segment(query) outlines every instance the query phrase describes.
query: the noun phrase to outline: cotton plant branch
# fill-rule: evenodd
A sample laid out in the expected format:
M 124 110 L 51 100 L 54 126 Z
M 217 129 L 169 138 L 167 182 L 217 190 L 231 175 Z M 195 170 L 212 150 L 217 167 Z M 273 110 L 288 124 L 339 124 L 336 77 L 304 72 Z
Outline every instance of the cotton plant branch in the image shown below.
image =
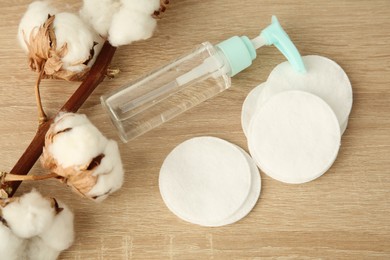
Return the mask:
M 25 175 L 15 174 L 4 172 L 0 172 L 0 175 L 1 183 L 19 181 L 30 181 L 43 180 L 57 177 L 58 175 L 55 173 L 51 173 L 43 175 Z
M 35 96 L 37 104 L 38 112 L 38 117 L 39 123 L 40 125 L 47 121 L 47 116 L 44 110 L 41 99 L 40 90 L 39 86 L 44 72 L 43 68 L 42 68 L 36 81 L 35 88 Z
M 35 94 L 37 102 L 39 119 L 40 123 L 35 136 L 28 147 L 9 173 L 4 175 L 3 182 L 0 183 L 2 195 L 6 192 L 10 197 L 14 195 L 22 180 L 35 180 L 51 178 L 51 174 L 40 176 L 18 177 L 14 175 L 26 175 L 34 165 L 42 153 L 45 142 L 45 136 L 53 122 L 55 117 L 48 119 L 43 109 L 39 91 L 39 83 L 42 78 L 59 78 L 67 80 L 78 79 L 84 81 L 58 112 L 76 112 L 102 80 L 117 73 L 117 71 L 110 71 L 108 67 L 116 49 L 114 46 L 126 45 L 138 40 L 146 39 L 152 36 L 156 23 L 155 19 L 160 18 L 162 13 L 166 10 L 169 0 L 157 0 L 157 6 L 141 2 L 132 2 L 131 6 L 128 2 L 123 2 L 121 8 L 115 5 L 116 2 L 98 2 L 103 6 L 96 6 L 97 2 L 88 0 L 84 0 L 84 4 L 80 14 L 86 19 L 93 18 L 89 22 L 100 35 L 107 39 L 95 61 L 91 59 L 93 52 L 66 65 L 64 58 L 68 51 L 66 42 L 61 48 L 56 48 L 58 37 L 67 40 L 68 32 L 61 28 L 78 28 L 75 33 L 83 27 L 82 21 L 73 14 L 65 13 L 56 13 L 46 2 L 35 2 L 31 4 L 19 27 L 19 40 L 23 48 L 30 54 L 30 68 L 39 73 L 35 88 Z M 127 23 L 129 15 L 135 15 L 140 18 L 133 24 L 134 30 L 123 29 L 123 23 Z M 92 34 L 86 45 L 77 45 L 77 49 L 87 48 L 92 51 L 97 43 L 92 39 L 96 38 Z M 30 27 L 32 21 L 37 26 L 41 25 L 36 19 L 45 14 L 49 14 L 45 23 L 36 31 Z M 95 24 L 95 18 L 100 18 L 105 17 L 107 23 L 103 32 L 99 32 L 99 24 Z M 62 27 L 61 23 L 74 25 Z M 57 22 L 55 31 L 51 25 Z M 76 76 L 72 71 L 77 68 Z M 90 69 L 86 64 L 93 64 Z M 68 71 L 66 67 L 74 68 Z M 103 13 L 96 13 L 98 9 Z M 79 189 L 76 184 L 73 188 Z M 52 178 L 60 178 L 54 176 L 55 171 Z
M 107 42 L 105 42 L 94 64 L 84 80 L 79 87 L 61 108 L 59 112 L 63 111 L 70 112 L 77 112 L 77 111 L 100 83 L 104 80 L 109 65 L 116 50 L 116 48 L 112 46 Z M 11 173 L 19 175 L 27 175 L 30 170 L 41 155 L 45 140 L 45 135 L 49 128 L 53 120 L 54 119 L 50 119 L 40 124 L 34 137 L 31 142 L 10 172 Z M 1 188 L 6 191 L 11 198 L 15 193 L 21 183 L 20 181 L 15 181 L 13 182 L 7 182 L 3 184 Z

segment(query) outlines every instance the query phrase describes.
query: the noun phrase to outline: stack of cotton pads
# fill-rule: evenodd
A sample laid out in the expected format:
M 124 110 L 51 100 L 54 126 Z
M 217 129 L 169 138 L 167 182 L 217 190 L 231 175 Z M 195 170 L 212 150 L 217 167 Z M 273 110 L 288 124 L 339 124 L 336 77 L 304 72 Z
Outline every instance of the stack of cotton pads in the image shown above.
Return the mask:
M 345 131 L 352 106 L 352 89 L 349 79 L 341 67 L 331 60 L 320 56 L 304 56 L 303 60 L 307 69 L 307 73 L 297 73 L 288 62 L 281 63 L 272 71 L 267 81 L 251 91 L 244 103 L 242 113 L 242 126 L 248 140 L 248 146 L 251 154 L 259 168 L 269 176 L 277 180 L 288 183 L 303 183 L 316 179 L 328 170 L 336 159 L 340 144 L 341 135 Z
M 248 138 L 248 129 L 251 118 L 260 107 L 273 96 L 281 92 L 289 90 L 302 90 L 316 95 L 325 101 L 330 106 L 337 117 L 340 125 L 341 133 L 343 133 L 347 127 L 348 119 L 352 106 L 352 88 L 349 79 L 341 67 L 333 61 L 327 58 L 320 56 L 311 55 L 302 57 L 307 70 L 307 73 L 297 73 L 288 62 L 284 62 L 275 67 L 271 73 L 266 83 L 263 83 L 251 91 L 244 102 L 242 113 L 242 126 L 245 134 Z
M 167 156 L 160 170 L 159 186 L 162 197 L 169 209 L 177 216 L 185 221 L 204 226 L 220 226 L 234 223 L 248 214 L 256 203 L 260 195 L 261 183 L 259 172 L 256 165 L 269 176 L 277 180 L 288 183 L 303 183 L 316 179 L 330 168 L 337 156 L 340 144 L 341 135 L 345 130 L 352 104 L 352 89 L 347 76 L 337 64 L 326 58 L 318 56 L 307 56 L 303 58 L 308 73 L 298 73 L 286 62 L 279 65 L 272 71 L 267 81 L 251 91 L 244 103 L 241 120 L 252 158 L 243 150 L 235 145 L 216 137 L 197 137 L 186 141 L 179 145 Z
M 248 214 L 257 202 L 260 192 L 261 183 L 258 169 L 247 153 L 240 148 L 224 140 L 213 137 L 197 137 L 188 140 L 177 146 L 167 157 L 161 167 L 159 181 L 160 191 L 164 201 L 169 209 L 180 218 L 189 222 L 205 226 L 220 226 L 234 223 Z

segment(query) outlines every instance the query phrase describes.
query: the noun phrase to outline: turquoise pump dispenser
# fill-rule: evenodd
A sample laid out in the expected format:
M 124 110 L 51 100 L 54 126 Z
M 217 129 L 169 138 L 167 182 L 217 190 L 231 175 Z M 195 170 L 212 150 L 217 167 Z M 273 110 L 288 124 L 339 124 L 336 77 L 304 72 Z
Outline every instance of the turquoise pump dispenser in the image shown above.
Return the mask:
M 272 16 L 272 22 L 269 26 L 262 30 L 261 34 L 257 37 L 251 40 L 246 36 L 240 36 L 242 37 L 235 36 L 216 45 L 224 55 L 230 66 L 231 70 L 228 74 L 229 76 L 233 76 L 240 72 L 251 65 L 253 60 L 256 58 L 256 49 L 257 49 L 265 45 L 274 45 L 287 59 L 298 72 L 305 72 L 306 70 L 299 52 L 287 34 L 283 29 L 275 16 Z
M 246 36 L 234 36 L 216 45 L 217 52 L 221 55 L 214 55 L 207 58 L 199 65 L 188 72 L 180 76 L 176 80 L 179 85 L 183 85 L 210 72 L 216 71 L 222 67 L 222 70 L 219 70 L 217 74 L 212 74 L 219 77 L 222 72 L 230 77 L 234 76 L 251 65 L 253 60 L 257 57 L 256 50 L 257 49 L 266 45 L 274 45 L 287 59 L 298 72 L 307 72 L 299 52 L 279 23 L 276 16 L 272 16 L 272 23 L 261 31 L 260 35 L 251 40 Z
M 283 29 L 278 21 L 277 16 L 272 16 L 272 24 L 270 25 L 261 32 L 260 37 L 266 41 L 266 45 L 273 45 L 278 48 L 278 49 L 287 59 L 291 64 L 296 71 L 304 73 L 306 70 L 303 61 L 299 52 L 287 34 Z

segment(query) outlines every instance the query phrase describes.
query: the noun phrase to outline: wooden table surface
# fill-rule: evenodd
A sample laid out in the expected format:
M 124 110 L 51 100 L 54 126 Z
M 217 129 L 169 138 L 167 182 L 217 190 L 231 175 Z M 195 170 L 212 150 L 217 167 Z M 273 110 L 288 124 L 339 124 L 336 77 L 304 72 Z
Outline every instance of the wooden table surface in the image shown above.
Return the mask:
M 60 259 L 256 259 L 269 258 L 292 259 L 390 259 L 390 34 L 390 0 L 273 1 L 247 0 L 233 1 L 211 0 L 173 0 L 152 39 L 119 48 L 110 67 L 121 69 L 121 73 L 114 79 L 104 81 L 81 108 L 80 112 L 87 114 L 103 133 L 119 141 L 126 174 L 123 188 L 99 205 L 81 198 L 63 185 L 51 180 L 23 184 L 17 194 L 28 192 L 33 186 L 45 194 L 57 197 L 67 203 L 75 213 L 76 240 L 73 246 L 61 255 Z M 213 228 L 202 227 L 184 222 L 173 215 L 163 203 L 158 186 L 159 169 L 165 157 L 178 144 L 191 137 L 208 135 L 220 137 L 247 149 L 246 140 L 241 128 L 240 117 L 242 103 L 251 89 L 266 80 L 271 70 L 285 58 L 273 47 L 262 48 L 252 66 L 232 80 L 233 87 L 214 98 L 127 144 L 121 143 L 99 102 L 101 95 L 124 84 L 186 52 L 205 40 L 216 43 L 235 35 L 255 36 L 268 24 L 273 14 L 278 16 L 281 23 L 303 55 L 322 55 L 334 60 L 344 68 L 353 86 L 354 102 L 348 128 L 342 138 L 341 150 L 333 167 L 319 179 L 302 185 L 291 185 L 280 183 L 261 173 L 262 185 L 261 197 L 251 213 L 239 222 L 228 226 Z M 28 69 L 25 55 L 16 42 L 17 25 L 30 0 L 10 1 L 0 2 L 1 23 L 0 28 L 0 146 L 0 170 L 10 170 L 27 146 L 34 135 L 37 125 L 33 86 L 37 75 Z M 44 106 L 52 116 L 79 84 L 45 79 L 41 85 Z M 66 3 L 55 3 L 63 10 L 78 10 L 81 1 L 71 0 Z M 31 171 L 35 173 L 43 172 L 38 162 Z

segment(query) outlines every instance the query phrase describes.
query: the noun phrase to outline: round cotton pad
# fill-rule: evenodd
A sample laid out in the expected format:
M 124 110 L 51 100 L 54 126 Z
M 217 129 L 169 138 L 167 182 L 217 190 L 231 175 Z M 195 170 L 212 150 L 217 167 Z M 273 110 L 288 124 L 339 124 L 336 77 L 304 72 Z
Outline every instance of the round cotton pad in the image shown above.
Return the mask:
M 248 132 L 248 128 L 251 120 L 254 114 L 259 106 L 259 102 L 258 102 L 260 94 L 263 89 L 265 85 L 265 83 L 263 83 L 258 86 L 252 89 L 250 92 L 247 96 L 244 102 L 242 107 L 241 120 L 242 128 L 244 132 L 244 133 L 247 137 Z
M 196 137 L 186 141 L 174 148 L 164 161 L 160 171 L 159 184 L 161 195 L 168 208 L 177 216 L 189 222 L 205 226 L 217 226 L 238 211 L 246 200 L 251 189 L 251 169 L 247 159 L 240 149 L 234 145 L 221 139 L 213 137 Z
M 240 150 L 245 156 L 247 160 L 251 170 L 251 188 L 246 200 L 242 206 L 231 216 L 217 225 L 215 226 L 220 226 L 230 224 L 238 221 L 245 217 L 252 210 L 259 198 L 261 189 L 261 180 L 259 171 L 255 163 L 248 153 L 247 154 L 244 150 L 237 146 Z
M 352 107 L 352 88 L 349 80 L 346 74 L 340 66 L 330 59 L 320 56 L 311 55 L 302 57 L 307 70 L 307 73 L 300 73 L 295 71 L 289 62 L 284 62 L 275 67 L 269 76 L 266 83 L 267 85 L 261 93 L 259 102 L 265 103 L 271 96 L 286 90 L 301 90 L 309 92 L 318 96 L 328 103 L 336 115 L 340 125 L 341 132 L 343 133 L 347 125 L 348 118 Z
M 259 111 L 254 115 L 249 129 L 248 140 L 249 151 L 259 167 L 268 175 L 277 180 L 288 183 L 303 183 L 316 179 L 328 170 L 331 166 L 336 158 L 340 144 L 340 128 L 336 117 L 332 109 L 320 98 L 312 94 L 301 91 L 286 91 L 276 95 L 263 105 Z

